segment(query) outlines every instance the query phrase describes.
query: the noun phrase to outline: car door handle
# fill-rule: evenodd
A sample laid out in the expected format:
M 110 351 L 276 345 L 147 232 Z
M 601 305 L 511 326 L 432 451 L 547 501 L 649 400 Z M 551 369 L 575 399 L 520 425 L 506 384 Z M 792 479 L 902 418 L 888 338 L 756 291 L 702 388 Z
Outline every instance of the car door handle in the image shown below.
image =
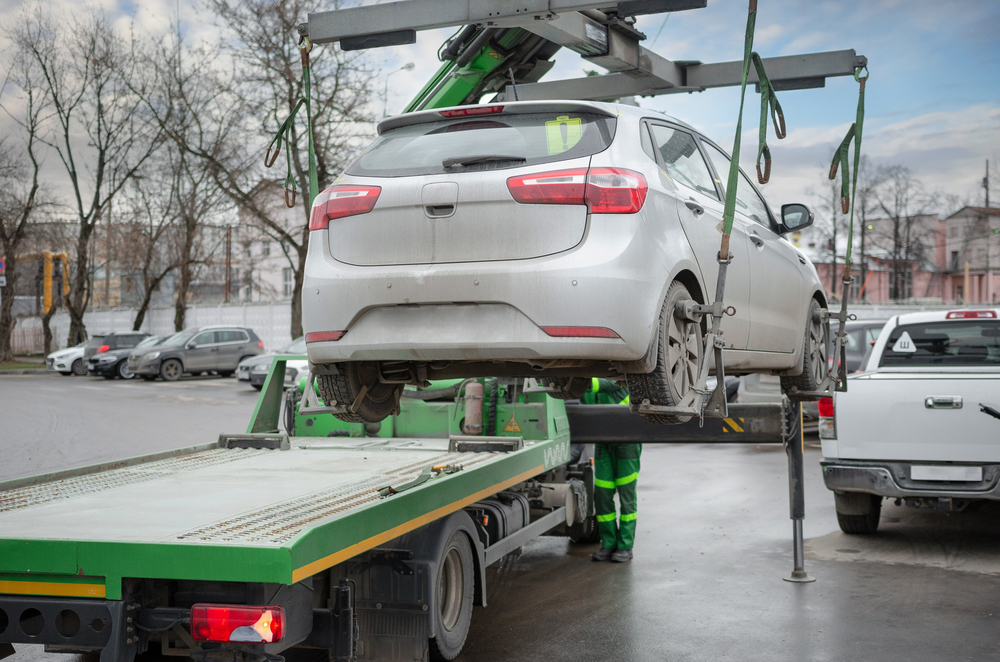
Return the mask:
M 806 265 L 807 263 L 806 259 L 804 256 L 800 255 L 798 255 L 798 259 L 799 261 L 802 265 Z
M 685 201 L 685 206 L 697 215 L 701 215 L 704 214 L 704 207 L 699 204 L 692 198 Z
M 925 398 L 924 404 L 926 409 L 961 409 L 963 406 L 963 398 L 960 396 L 930 396 Z
M 755 232 L 751 232 L 749 235 L 750 239 L 758 249 L 762 248 L 764 244 L 764 240 Z

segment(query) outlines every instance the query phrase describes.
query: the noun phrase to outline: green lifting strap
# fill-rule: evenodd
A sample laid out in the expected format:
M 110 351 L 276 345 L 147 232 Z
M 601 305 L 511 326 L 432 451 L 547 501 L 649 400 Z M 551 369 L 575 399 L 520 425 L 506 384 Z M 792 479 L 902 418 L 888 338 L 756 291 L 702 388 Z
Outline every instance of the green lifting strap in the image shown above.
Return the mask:
M 850 212 L 847 250 L 845 258 L 847 265 L 851 265 L 851 260 L 853 237 L 853 224 L 854 212 L 853 203 L 855 199 L 861 151 L 864 115 L 864 98 L 866 81 L 869 77 L 867 67 L 857 67 L 854 76 L 859 85 L 859 95 L 856 118 L 856 122 L 851 125 L 844 139 L 836 151 L 832 160 L 829 176 L 830 180 L 835 180 L 839 165 L 841 172 L 841 195 L 842 213 L 846 215 Z M 853 163 L 854 167 L 852 173 L 848 163 L 849 148 L 853 141 L 855 147 Z M 849 193 L 849 179 L 851 188 Z M 863 70 L 865 75 L 861 76 Z
M 296 195 L 296 183 L 292 168 L 291 145 L 294 120 L 300 108 L 305 105 L 306 113 L 306 129 L 308 141 L 308 153 L 309 201 L 310 208 L 318 193 L 318 180 L 314 141 L 311 120 L 311 80 L 309 52 L 313 49 L 308 37 L 302 37 L 299 42 L 303 73 L 303 89 L 304 95 L 295 105 L 289 115 L 281 125 L 266 151 L 264 165 L 269 168 L 273 165 L 280 153 L 283 140 L 285 145 L 287 172 L 284 184 L 286 205 L 290 208 L 295 207 Z

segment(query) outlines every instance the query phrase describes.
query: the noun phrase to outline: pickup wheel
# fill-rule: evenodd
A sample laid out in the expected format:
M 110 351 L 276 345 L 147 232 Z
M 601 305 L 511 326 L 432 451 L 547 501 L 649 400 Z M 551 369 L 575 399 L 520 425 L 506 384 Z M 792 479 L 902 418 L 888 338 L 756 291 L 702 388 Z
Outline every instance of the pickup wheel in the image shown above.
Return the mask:
M 316 381 L 321 399 L 329 406 L 331 402 L 350 407 L 357 399 L 363 386 L 369 387 L 354 413 L 334 414 L 341 421 L 355 423 L 373 423 L 382 421 L 394 412 L 397 404 L 397 393 L 402 391 L 402 384 L 385 384 L 380 382 L 378 364 L 373 362 L 351 362 L 337 364 L 339 375 L 318 375 Z
M 793 377 L 781 376 L 781 390 L 793 401 L 811 401 L 818 400 L 819 396 L 809 396 L 797 395 L 796 392 L 817 391 L 824 380 L 828 371 L 828 356 L 830 335 L 829 322 L 821 320 L 822 305 L 816 300 L 812 299 L 810 305 L 805 332 L 801 374 Z
M 866 493 L 849 492 L 844 494 L 834 493 L 838 524 L 844 533 L 853 534 L 868 535 L 876 533 L 879 525 L 882 502 L 882 497 Z
M 462 530 L 455 530 L 446 545 L 439 568 L 437 587 L 437 624 L 430 645 L 431 659 L 440 660 L 453 660 L 459 655 L 466 639 L 471 622 L 474 591 L 474 571 L 473 552 L 468 538 Z
M 662 406 L 678 406 L 691 392 L 696 383 L 702 360 L 703 348 L 701 325 L 677 314 L 677 304 L 692 299 L 688 290 L 680 281 L 674 281 L 669 288 L 662 307 L 659 321 L 660 325 L 656 365 L 653 371 L 647 374 L 628 374 L 627 379 L 631 404 L 637 405 L 648 399 L 650 404 Z M 639 414 L 647 422 L 657 424 L 681 424 L 691 419 L 691 415 Z

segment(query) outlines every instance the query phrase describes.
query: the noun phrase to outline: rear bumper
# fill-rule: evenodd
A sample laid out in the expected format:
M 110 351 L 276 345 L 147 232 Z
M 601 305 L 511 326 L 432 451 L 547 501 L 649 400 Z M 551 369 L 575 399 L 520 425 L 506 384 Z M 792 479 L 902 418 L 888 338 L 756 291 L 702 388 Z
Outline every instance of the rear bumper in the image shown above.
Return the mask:
M 863 492 L 890 498 L 925 497 L 943 497 L 1000 500 L 1000 464 L 979 464 L 961 463 L 965 466 L 982 466 L 984 480 L 976 482 L 917 481 L 910 479 L 912 463 L 896 461 L 887 462 L 836 460 L 823 460 L 821 464 L 825 484 L 828 489 L 839 492 Z M 946 464 L 942 463 L 922 463 L 927 464 Z
M 309 343 L 307 352 L 312 363 L 370 360 L 403 360 L 512 361 L 538 359 L 578 359 L 632 361 L 644 358 L 653 337 L 662 299 L 672 274 L 685 266 L 697 273 L 678 225 L 675 246 L 665 247 L 647 239 L 642 215 L 605 215 L 590 221 L 584 241 L 574 249 L 546 257 L 523 260 L 371 267 L 358 267 L 333 260 L 328 249 L 329 231 L 315 231 L 310 240 L 303 290 L 303 324 L 305 332 L 348 331 L 339 341 Z M 620 338 L 551 337 L 540 328 L 550 326 L 597 327 L 612 329 Z

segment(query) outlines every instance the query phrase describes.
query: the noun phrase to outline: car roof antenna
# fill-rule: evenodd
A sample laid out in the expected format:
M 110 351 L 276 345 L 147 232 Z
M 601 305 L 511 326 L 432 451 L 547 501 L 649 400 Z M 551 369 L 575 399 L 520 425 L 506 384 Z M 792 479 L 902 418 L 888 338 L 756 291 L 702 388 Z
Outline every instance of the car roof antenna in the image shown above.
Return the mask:
M 514 72 L 512 67 L 508 69 L 509 75 L 512 89 L 515 97 L 515 101 L 519 101 L 516 88 Z

